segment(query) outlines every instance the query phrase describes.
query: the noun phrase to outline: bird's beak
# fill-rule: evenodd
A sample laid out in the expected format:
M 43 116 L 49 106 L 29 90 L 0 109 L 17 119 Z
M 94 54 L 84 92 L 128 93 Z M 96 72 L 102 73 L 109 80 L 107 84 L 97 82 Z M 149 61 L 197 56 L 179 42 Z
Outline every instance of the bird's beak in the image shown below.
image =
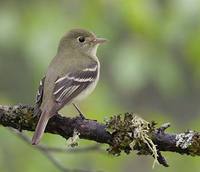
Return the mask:
M 96 44 L 101 44 L 107 42 L 109 40 L 102 38 L 95 38 L 95 40 L 94 38 L 92 42 Z

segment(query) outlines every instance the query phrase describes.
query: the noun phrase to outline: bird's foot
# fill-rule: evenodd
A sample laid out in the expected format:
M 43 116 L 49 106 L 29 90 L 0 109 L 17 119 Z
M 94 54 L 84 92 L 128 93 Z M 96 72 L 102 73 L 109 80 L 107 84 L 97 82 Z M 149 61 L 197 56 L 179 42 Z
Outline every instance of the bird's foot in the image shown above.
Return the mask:
M 73 103 L 73 105 L 78 112 L 80 117 L 81 117 L 81 119 L 85 120 L 86 119 L 84 115 L 77 106 L 77 105 Z

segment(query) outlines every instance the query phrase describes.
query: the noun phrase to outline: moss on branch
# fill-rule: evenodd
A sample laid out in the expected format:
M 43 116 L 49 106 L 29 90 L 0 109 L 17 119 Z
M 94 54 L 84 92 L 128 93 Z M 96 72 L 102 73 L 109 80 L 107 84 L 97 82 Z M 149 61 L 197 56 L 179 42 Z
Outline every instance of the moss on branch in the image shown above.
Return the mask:
M 142 155 L 152 155 L 156 161 L 165 166 L 168 166 L 167 162 L 163 156 L 161 155 L 161 151 L 168 151 L 195 156 L 200 156 L 200 133 L 191 130 L 181 133 L 166 133 L 165 131 L 169 126 L 169 124 L 165 124 L 160 127 L 156 127 L 155 122 L 148 122 L 136 115 L 132 113 L 124 113 L 126 114 L 116 115 L 112 116 L 105 124 L 100 123 L 95 120 L 86 120 L 79 117 L 71 118 L 63 117 L 60 115 L 56 115 L 50 119 L 45 131 L 46 132 L 59 135 L 67 139 L 73 136 L 74 131 L 78 131 L 80 139 L 86 139 L 95 141 L 101 143 L 105 143 L 109 145 L 108 152 L 115 155 L 119 155 L 122 151 L 128 154 L 132 151 L 137 151 L 137 154 Z M 7 127 L 11 127 L 20 130 L 34 131 L 39 117 L 33 115 L 33 107 L 27 105 L 5 106 L 0 105 L 0 125 Z

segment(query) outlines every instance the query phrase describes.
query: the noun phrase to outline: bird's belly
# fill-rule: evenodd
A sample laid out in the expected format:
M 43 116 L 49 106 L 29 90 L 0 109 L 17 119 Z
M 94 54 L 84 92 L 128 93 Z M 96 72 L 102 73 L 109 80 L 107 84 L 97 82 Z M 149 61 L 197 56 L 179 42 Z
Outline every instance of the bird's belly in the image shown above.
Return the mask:
M 100 69 L 100 64 L 97 58 L 98 66 L 98 71 L 96 80 L 92 83 L 90 84 L 86 90 L 82 91 L 82 93 L 81 93 L 76 97 L 71 101 L 75 103 L 81 101 L 82 100 L 91 94 L 94 90 L 97 84 L 99 79 Z
M 98 78 L 91 84 L 90 84 L 86 90 L 82 91 L 82 93 L 81 93 L 76 97 L 74 98 L 73 102 L 78 102 L 82 100 L 91 94 L 94 90 L 97 84 L 98 80 Z

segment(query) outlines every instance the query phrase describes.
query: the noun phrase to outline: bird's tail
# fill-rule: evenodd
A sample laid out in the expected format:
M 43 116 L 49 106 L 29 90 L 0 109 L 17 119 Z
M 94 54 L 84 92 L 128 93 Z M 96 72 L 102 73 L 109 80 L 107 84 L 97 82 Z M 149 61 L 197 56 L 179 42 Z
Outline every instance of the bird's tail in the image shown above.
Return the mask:
M 50 117 L 50 113 L 49 115 L 47 111 L 43 111 L 41 114 L 40 118 L 37 124 L 37 126 L 35 130 L 35 132 L 32 139 L 32 145 L 36 145 L 40 142 L 40 138 L 41 139 L 43 135 L 48 122 Z

